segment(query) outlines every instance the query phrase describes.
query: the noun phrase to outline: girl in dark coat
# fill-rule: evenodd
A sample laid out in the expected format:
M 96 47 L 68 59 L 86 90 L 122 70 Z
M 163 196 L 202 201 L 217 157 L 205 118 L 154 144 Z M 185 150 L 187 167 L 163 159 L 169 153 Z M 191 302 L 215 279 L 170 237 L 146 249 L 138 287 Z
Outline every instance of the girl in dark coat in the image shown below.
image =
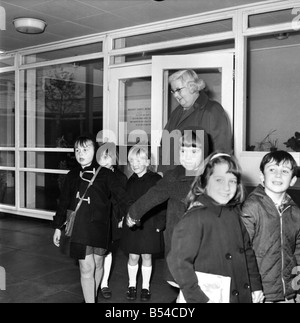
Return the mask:
M 167 201 L 166 228 L 164 232 L 165 256 L 167 256 L 171 248 L 171 240 L 174 228 L 182 217 L 186 210 L 186 206 L 184 202 L 186 197 L 189 192 L 194 180 L 195 176 L 200 174 L 203 170 L 203 164 L 205 147 L 204 140 L 199 134 L 199 131 L 186 131 L 184 135 L 180 138 L 178 146 L 180 147 L 179 158 L 181 165 L 177 166 L 175 169 L 167 171 L 163 178 L 144 195 L 140 198 L 130 207 L 128 217 L 128 225 L 132 225 L 143 218 L 145 214 L 155 207 Z M 164 270 L 165 280 L 172 284 L 174 280 L 170 273 L 167 265 L 165 263 Z
M 109 287 L 109 280 L 112 264 L 113 259 L 112 254 L 114 247 L 115 242 L 121 239 L 121 227 L 123 214 L 116 199 L 117 198 L 112 197 L 111 224 L 110 233 L 111 231 L 111 243 L 110 243 L 107 255 L 105 256 L 104 265 L 104 271 L 102 280 L 101 285 L 101 292 L 102 296 L 106 299 L 110 299 L 112 297 L 112 293 Z M 118 156 L 116 146 L 113 142 L 107 142 L 98 149 L 97 156 L 97 160 L 100 166 L 104 167 L 112 171 L 117 177 L 121 185 L 126 189 L 127 180 L 127 176 L 118 168 Z
M 95 303 L 96 293 L 103 275 L 103 262 L 110 240 L 109 230 L 110 226 L 111 196 L 115 196 L 120 205 L 120 209 L 126 212 L 128 205 L 128 201 L 126 192 L 113 172 L 103 167 L 98 174 L 93 184 L 88 190 L 82 204 L 77 212 L 75 220 L 73 232 L 71 238 L 71 257 L 79 260 L 82 287 L 85 300 L 86 303 Z M 67 209 L 75 210 L 81 196 L 82 197 L 95 173 L 99 166 L 95 160 L 95 144 L 92 138 L 86 137 L 80 137 L 75 144 L 75 157 L 80 166 L 69 172 L 66 178 L 59 205 L 54 221 L 55 231 L 53 239 L 55 245 L 59 248 L 62 228 L 66 220 Z
M 127 294 L 127 300 L 136 300 L 137 273 L 139 269 L 139 263 L 140 255 L 142 258 L 142 273 L 143 283 L 141 297 L 141 301 L 149 301 L 151 296 L 150 289 L 150 282 L 152 271 L 152 254 L 159 254 L 163 252 L 163 236 L 162 231 L 165 226 L 165 206 L 159 206 L 148 212 L 139 227 L 129 228 L 124 222 L 121 243 L 121 247 L 124 252 L 129 254 L 128 268 L 129 282 L 129 288 Z M 161 176 L 148 170 L 150 163 L 148 151 L 148 147 L 135 146 L 129 151 L 128 158 L 131 168 L 134 173 L 128 181 L 127 190 L 132 203 L 142 196 L 161 179 Z
M 223 154 L 213 154 L 209 159 L 203 175 L 196 180 L 187 198 L 188 211 L 176 227 L 173 234 L 171 251 L 167 259 L 170 270 L 181 289 L 183 296 L 178 302 L 199 303 L 211 302 L 215 300 L 205 293 L 198 284 L 197 272 L 228 277 L 232 280 L 227 292 L 227 297 L 231 303 L 247 303 L 263 301 L 262 285 L 254 253 L 250 243 L 249 235 L 240 218 L 240 210 L 237 205 L 243 201 L 244 196 L 240 169 L 235 159 L 229 155 Z

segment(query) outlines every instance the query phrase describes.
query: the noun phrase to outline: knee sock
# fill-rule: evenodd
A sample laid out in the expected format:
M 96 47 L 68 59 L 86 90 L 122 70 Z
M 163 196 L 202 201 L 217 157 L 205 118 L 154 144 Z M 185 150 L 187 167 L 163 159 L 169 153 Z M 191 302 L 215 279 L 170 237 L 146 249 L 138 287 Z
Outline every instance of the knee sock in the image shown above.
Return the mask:
M 142 281 L 143 281 L 142 285 L 142 289 L 146 289 L 149 290 L 150 288 L 150 283 L 152 272 L 152 266 L 148 267 L 142 266 Z
M 136 287 L 137 283 L 137 275 L 139 267 L 139 265 L 138 264 L 134 266 L 130 266 L 128 263 L 128 267 L 129 283 L 129 287 Z
M 104 262 L 104 271 L 102 280 L 101 285 L 101 289 L 108 287 L 108 282 L 110 274 L 112 263 L 112 253 L 110 253 L 105 257 Z

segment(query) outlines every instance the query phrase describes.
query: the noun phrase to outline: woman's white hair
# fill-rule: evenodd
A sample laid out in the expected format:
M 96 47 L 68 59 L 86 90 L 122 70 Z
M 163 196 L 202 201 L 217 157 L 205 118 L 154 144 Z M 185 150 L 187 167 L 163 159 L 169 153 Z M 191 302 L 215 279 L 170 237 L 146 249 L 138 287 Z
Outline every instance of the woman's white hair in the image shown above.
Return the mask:
M 176 72 L 169 77 L 169 82 L 170 84 L 175 81 L 180 80 L 181 80 L 183 84 L 187 84 L 185 85 L 191 84 L 196 86 L 195 90 L 199 92 L 204 89 L 205 89 L 206 85 L 205 81 L 199 78 L 196 72 L 193 70 L 187 69 L 189 70 L 180 70 L 177 72 Z

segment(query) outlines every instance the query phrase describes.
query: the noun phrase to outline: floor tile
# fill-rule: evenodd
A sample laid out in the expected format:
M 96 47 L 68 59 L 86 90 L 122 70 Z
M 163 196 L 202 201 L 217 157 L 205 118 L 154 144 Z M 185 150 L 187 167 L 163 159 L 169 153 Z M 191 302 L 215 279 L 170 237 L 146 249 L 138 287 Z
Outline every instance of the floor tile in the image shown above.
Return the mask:
M 53 245 L 52 240 L 54 231 L 51 225 L 51 222 L 21 217 L 0 214 L 0 266 L 5 268 L 6 274 L 6 291 L 0 291 L 0 303 L 82 303 L 83 299 L 80 281 L 79 267 L 77 262 L 61 254 L 58 249 Z M 110 280 L 110 287 L 112 291 L 112 298 L 106 301 L 100 294 L 98 298 L 98 303 L 106 304 L 119 303 L 133 303 L 126 299 L 125 295 L 127 290 L 128 284 L 127 263 L 128 259 L 126 255 L 116 247 L 116 249 L 113 255 L 113 265 Z M 152 294 L 151 303 L 170 303 L 177 296 L 177 291 L 167 284 L 163 277 L 163 273 L 164 259 L 155 259 L 153 275 L 151 285 L 151 290 Z M 141 276 L 139 273 L 138 280 L 138 298 L 134 303 L 140 303 L 139 295 L 141 288 Z

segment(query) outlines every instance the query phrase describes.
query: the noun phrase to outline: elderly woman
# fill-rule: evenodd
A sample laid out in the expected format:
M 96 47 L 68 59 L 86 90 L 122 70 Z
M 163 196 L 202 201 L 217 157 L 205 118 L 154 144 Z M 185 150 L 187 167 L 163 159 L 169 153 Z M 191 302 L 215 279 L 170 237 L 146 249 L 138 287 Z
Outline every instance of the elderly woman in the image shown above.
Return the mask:
M 210 100 L 204 90 L 206 86 L 205 82 L 199 78 L 196 72 L 192 70 L 180 70 L 170 76 L 169 81 L 172 90 L 171 91 L 179 105 L 171 115 L 169 121 L 165 127 L 163 136 L 171 133 L 175 130 L 182 132 L 185 130 L 204 130 L 208 139 L 206 150 L 206 155 L 218 150 L 228 153 L 232 152 L 233 148 L 231 128 L 228 117 L 224 109 L 218 102 Z M 158 171 L 164 173 L 168 170 L 175 167 L 176 152 L 172 151 L 174 146 L 167 144 L 163 137 L 160 153 L 160 161 Z

